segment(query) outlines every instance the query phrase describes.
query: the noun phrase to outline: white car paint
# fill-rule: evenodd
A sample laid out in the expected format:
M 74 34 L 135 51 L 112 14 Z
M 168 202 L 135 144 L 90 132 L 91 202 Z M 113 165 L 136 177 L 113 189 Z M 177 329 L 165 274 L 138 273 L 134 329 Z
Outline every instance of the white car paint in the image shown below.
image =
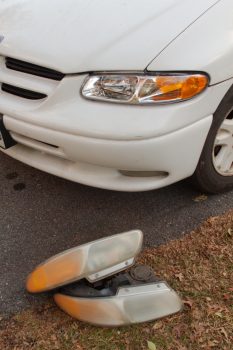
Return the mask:
M 212 122 L 213 114 L 233 82 L 233 71 L 230 60 L 233 40 L 232 15 L 230 0 L 195 0 L 165 0 L 161 1 L 149 0 L 143 1 L 115 0 L 15 0 L 9 2 L 1 0 L 0 5 L 0 35 L 5 37 L 0 46 L 0 82 L 17 86 L 29 90 L 45 93 L 48 97 L 44 100 L 32 101 L 0 91 L 0 111 L 4 116 L 4 124 L 18 144 L 3 152 L 25 163 L 58 176 L 85 184 L 108 189 L 127 191 L 140 191 L 153 189 L 168 185 L 192 175 L 196 167 Z M 87 72 L 104 70 L 137 71 L 143 72 L 147 66 L 148 70 L 165 71 L 203 70 L 210 75 L 211 84 L 204 93 L 191 100 L 175 104 L 150 106 L 130 106 L 84 100 L 79 93 Z M 7 69 L 5 65 L 5 57 L 11 57 L 66 73 L 64 79 L 60 82 Z M 126 176 L 124 171 L 152 171 L 154 176 Z M 217 40 L 210 40 L 211 28 L 216 31 Z M 225 43 L 219 44 L 222 35 L 227 34 Z M 217 20 L 216 13 L 222 13 Z
M 233 4 L 232 0 L 223 0 L 214 6 L 203 16 L 191 26 L 162 52 L 148 67 L 148 71 L 165 70 L 188 70 L 201 71 L 208 72 L 211 78 L 210 84 L 213 85 L 233 77 L 233 14 Z M 176 54 L 180 51 L 180 55 Z
M 25 0 L 15 0 L 5 1 L 1 0 L 0 5 L 0 16 L 1 30 L 0 34 L 5 36 L 5 40 L 1 45 L 1 54 L 31 62 L 47 67 L 53 68 L 68 73 L 74 73 L 98 70 L 143 70 L 154 57 L 171 41 L 218 0 L 195 1 L 191 0 L 147 0 L 143 2 L 139 0 Z

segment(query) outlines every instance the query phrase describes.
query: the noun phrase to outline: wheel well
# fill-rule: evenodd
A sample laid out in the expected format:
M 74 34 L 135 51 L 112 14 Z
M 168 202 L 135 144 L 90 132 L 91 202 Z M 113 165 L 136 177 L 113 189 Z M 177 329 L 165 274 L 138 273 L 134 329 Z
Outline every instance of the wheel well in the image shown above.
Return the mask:
M 220 108 L 221 108 L 223 104 L 232 103 L 232 107 L 233 105 L 233 84 L 226 93 L 221 101 L 218 106 L 214 114 L 214 117 L 218 112 Z M 233 111 L 231 112 L 229 113 L 231 114 Z

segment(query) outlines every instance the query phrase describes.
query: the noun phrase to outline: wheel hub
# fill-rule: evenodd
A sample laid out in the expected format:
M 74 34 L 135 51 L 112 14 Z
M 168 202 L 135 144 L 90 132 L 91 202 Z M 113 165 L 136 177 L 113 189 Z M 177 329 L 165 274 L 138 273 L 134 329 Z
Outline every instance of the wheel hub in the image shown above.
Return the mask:
M 232 176 L 233 174 L 233 119 L 226 118 L 223 122 L 218 131 L 216 136 L 214 145 L 213 150 L 213 164 L 215 168 L 215 169 L 220 175 L 225 176 Z

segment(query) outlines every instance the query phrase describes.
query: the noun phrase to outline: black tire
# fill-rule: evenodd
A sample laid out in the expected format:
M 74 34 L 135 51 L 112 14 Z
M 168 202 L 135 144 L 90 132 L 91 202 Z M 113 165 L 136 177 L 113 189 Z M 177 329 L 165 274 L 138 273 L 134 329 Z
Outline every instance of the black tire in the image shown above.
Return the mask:
M 233 176 L 224 176 L 217 172 L 214 166 L 212 154 L 215 140 L 218 131 L 222 123 L 225 118 L 233 118 L 233 85 L 225 96 L 214 115 L 213 122 L 206 141 L 203 150 L 197 167 L 194 174 L 191 178 L 191 180 L 195 187 L 202 191 L 202 192 L 215 194 L 229 190 L 233 187 Z

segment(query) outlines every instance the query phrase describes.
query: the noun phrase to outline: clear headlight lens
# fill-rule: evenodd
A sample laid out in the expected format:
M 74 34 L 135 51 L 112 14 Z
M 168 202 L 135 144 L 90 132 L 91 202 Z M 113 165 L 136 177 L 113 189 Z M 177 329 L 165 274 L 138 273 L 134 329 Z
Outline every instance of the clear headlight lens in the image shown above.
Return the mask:
M 190 99 L 199 94 L 208 86 L 209 80 L 207 75 L 203 74 L 191 74 L 183 73 L 177 74 L 158 75 L 144 75 L 122 74 L 114 74 L 92 75 L 88 77 L 84 83 L 82 90 L 82 94 L 85 98 L 97 100 L 122 103 L 135 104 L 167 103 Z
M 130 266 L 134 263 L 135 257 L 140 251 L 142 246 L 143 236 L 142 232 L 139 230 L 134 230 L 105 238 L 76 247 L 61 253 L 49 259 L 35 269 L 28 277 L 26 287 L 29 292 L 34 293 L 38 293 L 48 291 L 84 278 L 93 283 L 99 280 L 116 273 Z
M 109 297 L 89 298 L 80 298 L 62 294 L 55 294 L 54 299 L 58 306 L 64 311 L 74 318 L 100 326 L 119 326 L 132 324 L 151 321 L 157 319 L 176 313 L 182 310 L 183 304 L 177 293 L 173 290 L 164 282 L 160 282 L 152 284 L 143 284 L 140 286 L 123 287 L 118 290 L 116 296 Z

